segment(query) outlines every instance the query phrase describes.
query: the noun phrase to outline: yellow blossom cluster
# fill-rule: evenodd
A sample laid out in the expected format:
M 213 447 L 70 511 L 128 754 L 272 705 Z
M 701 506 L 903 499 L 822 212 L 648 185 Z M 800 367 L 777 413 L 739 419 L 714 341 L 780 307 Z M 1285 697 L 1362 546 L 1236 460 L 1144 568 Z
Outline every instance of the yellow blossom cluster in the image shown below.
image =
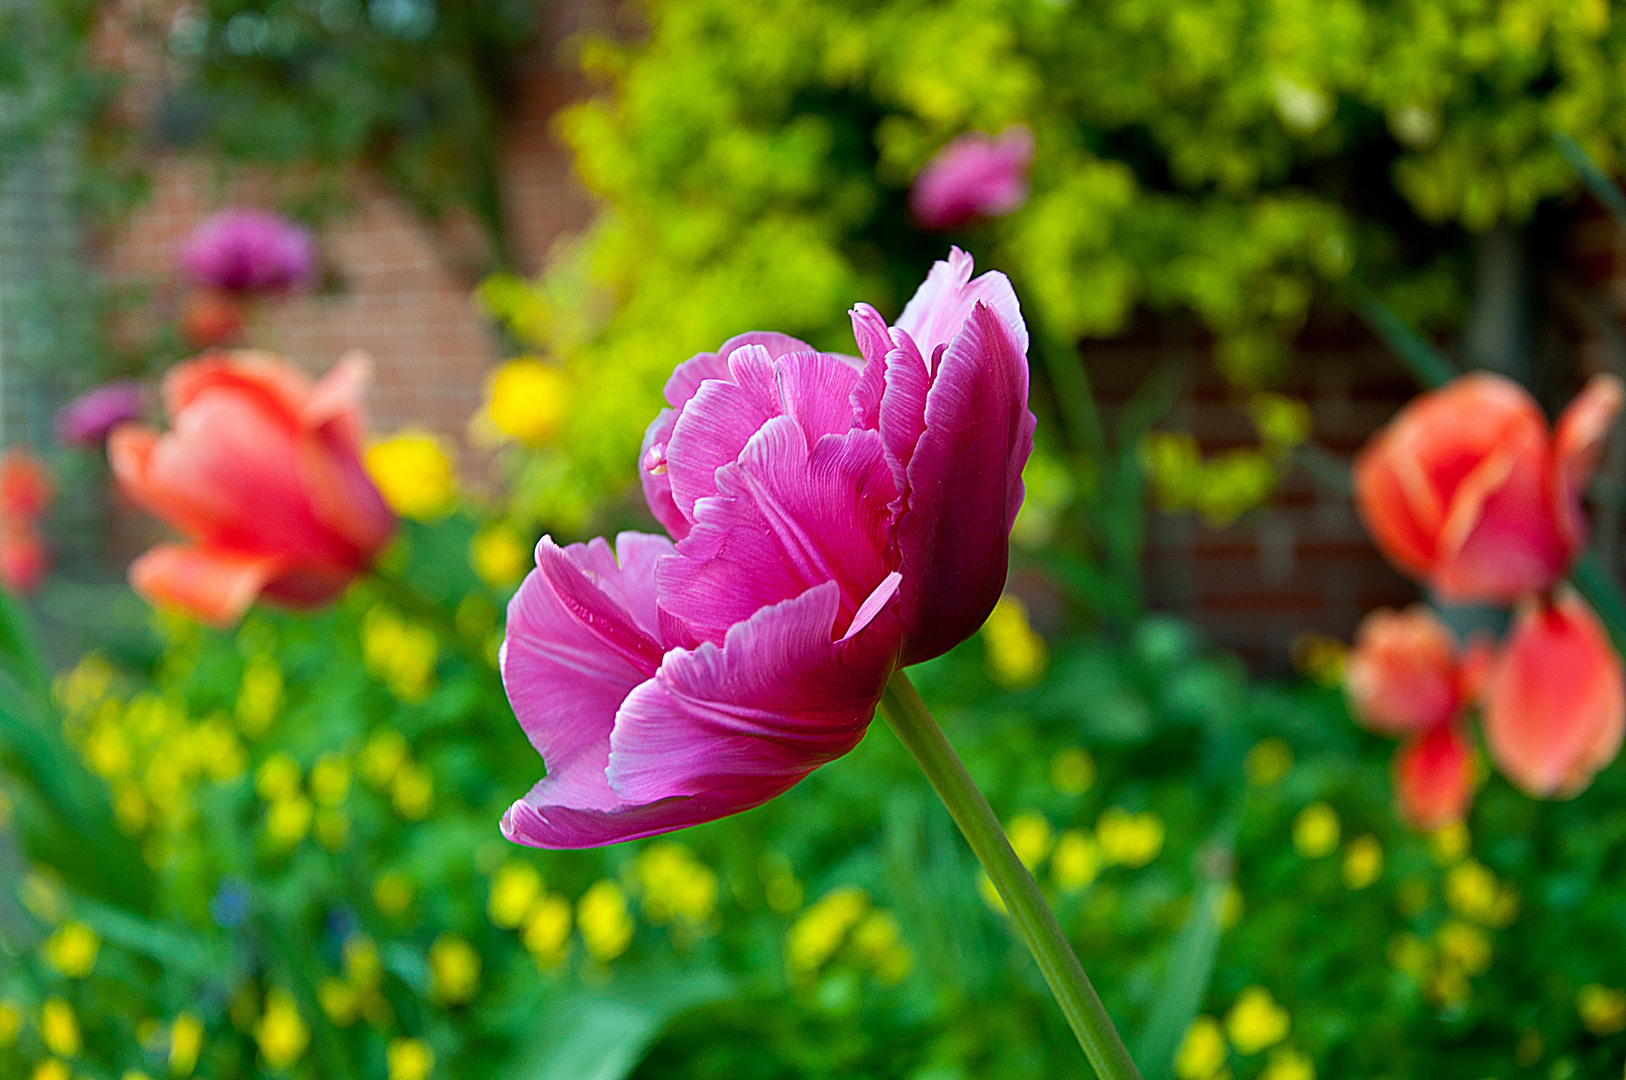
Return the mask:
M 1049 768 L 1049 781 L 1055 790 L 1066 795 L 1079 795 L 1089 790 L 1096 778 L 1096 765 L 1089 752 L 1080 747 L 1068 747 L 1060 750 L 1052 757 Z
M 997 684 L 1014 690 L 1033 685 L 1041 678 L 1048 663 L 1049 655 L 1045 640 L 1034 630 L 1029 621 L 1026 606 L 1018 597 L 1007 594 L 1000 598 L 980 630 L 989 676 Z
M 1156 813 L 1149 811 L 1132 813 L 1119 807 L 1111 807 L 1102 813 L 1096 824 L 1096 838 L 1104 863 L 1137 868 L 1152 862 L 1162 850 L 1166 831 L 1163 821 Z
M 1342 827 L 1339 815 L 1328 803 L 1318 801 L 1307 806 L 1296 816 L 1293 826 L 1293 844 L 1296 851 L 1306 859 L 1322 859 L 1338 849 L 1341 839 Z
M 392 510 L 403 517 L 421 521 L 437 521 L 451 511 L 457 500 L 456 473 L 450 450 L 438 436 L 423 429 L 409 428 L 372 444 L 365 453 L 365 467 Z
M 393 728 L 379 728 L 369 739 L 361 751 L 358 763 L 359 772 L 368 784 L 382 792 L 387 792 L 397 814 L 408 821 L 419 821 L 427 817 L 435 805 L 433 775 L 428 767 L 415 760 L 404 737 Z
M 434 1053 L 427 1043 L 419 1039 L 398 1037 L 391 1040 L 386 1049 L 387 1080 L 427 1080 L 433 1070 L 435 1059 Z
M 897 922 L 889 913 L 873 908 L 867 894 L 861 888 L 847 886 L 832 891 L 807 907 L 787 931 L 783 947 L 787 970 L 793 980 L 808 980 L 845 950 L 845 955 L 884 984 L 892 984 L 902 980 L 913 967 L 913 954 L 903 942 Z
M 79 922 L 69 921 L 61 924 L 44 943 L 43 950 L 47 963 L 67 978 L 82 978 L 90 973 L 94 967 L 100 944 L 99 936 L 90 928 Z
M 570 405 L 571 396 L 569 380 L 562 368 L 533 356 L 522 356 L 507 361 L 493 371 L 487 381 L 485 406 L 470 424 L 475 443 L 488 445 L 503 439 L 511 439 L 534 447 L 546 444 L 555 437 Z
M 199 782 L 226 782 L 241 776 L 248 763 L 247 749 L 228 717 L 220 712 L 194 721 L 180 704 L 153 692 L 143 692 L 124 702 L 112 693 L 111 670 L 103 659 L 90 655 L 58 680 L 55 695 L 64 713 L 64 731 L 90 769 L 109 783 L 118 827 L 131 836 L 183 827 L 192 812 L 191 794 Z
M 259 653 L 248 660 L 241 678 L 235 708 L 238 727 L 251 739 L 264 734 L 281 713 L 284 702 L 284 683 L 283 672 L 273 657 Z
M 1585 1028 L 1592 1034 L 1601 1038 L 1612 1036 L 1626 1030 L 1626 990 L 1595 984 L 1589 984 L 1581 988 L 1576 997 L 1577 1012 Z
M 716 873 L 699 860 L 689 849 L 675 842 L 663 841 L 643 848 L 633 865 L 633 877 L 640 896 L 641 909 L 645 918 L 654 925 L 665 925 L 677 919 L 689 927 L 697 927 L 707 923 L 715 913 L 718 895 L 718 879 Z
M 361 639 L 364 662 L 371 673 L 385 683 L 396 698 L 408 704 L 423 702 L 434 688 L 435 670 L 439 652 L 439 642 L 432 630 L 409 621 L 387 606 L 379 603 L 362 617 Z
M 491 922 L 498 927 L 519 930 L 522 942 L 541 970 L 549 970 L 558 966 L 568 954 L 574 911 L 568 898 L 560 894 L 547 892 L 542 876 L 531 864 L 512 858 L 501 865 L 492 880 L 487 909 Z
M 1254 986 L 1245 989 L 1238 995 L 1222 1021 L 1207 1015 L 1199 1015 L 1189 1027 L 1177 1053 L 1174 1074 L 1181 1080 L 1229 1080 L 1232 1074 L 1228 1066 L 1230 1052 L 1247 1057 L 1270 1051 L 1263 1069 L 1258 1074 L 1261 1080 L 1314 1080 L 1316 1070 L 1308 1056 L 1284 1043 L 1291 1030 L 1291 1017 L 1264 987 Z
M 1381 843 L 1373 835 L 1363 835 L 1351 841 L 1345 849 L 1342 867 L 1342 878 L 1346 887 L 1353 891 L 1363 890 L 1371 885 L 1381 877 L 1384 865 L 1384 855 Z
M 587 952 L 599 963 L 607 963 L 623 954 L 631 943 L 634 927 L 625 892 L 614 882 L 606 878 L 592 883 L 578 900 L 576 908 L 576 923 Z
M 444 1004 L 459 1005 L 469 1002 L 478 991 L 482 966 L 481 957 L 470 942 L 456 934 L 442 933 L 431 945 L 428 959 L 434 998 Z
M 363 934 L 354 934 L 344 942 L 342 954 L 342 975 L 326 978 L 317 989 L 318 1004 L 330 1022 L 339 1027 L 348 1027 L 361 1018 L 376 1028 L 387 1027 L 394 1019 L 393 1008 L 381 990 L 383 968 L 378 948 L 371 938 Z
M 1244 770 L 1249 783 L 1258 787 L 1269 787 L 1279 782 L 1292 768 L 1294 759 L 1292 750 L 1284 740 L 1273 736 L 1261 740 L 1252 747 L 1245 759 Z
M 477 575 L 488 584 L 497 588 L 512 586 L 523 578 L 532 566 L 532 550 L 513 527 L 500 523 L 486 526 L 470 541 L 470 562 Z
M 283 1069 L 303 1056 L 310 1043 L 310 1029 L 300 1012 L 293 996 L 283 989 L 274 987 L 266 993 L 263 1012 L 254 1027 L 254 1036 L 267 1067 L 273 1071 Z

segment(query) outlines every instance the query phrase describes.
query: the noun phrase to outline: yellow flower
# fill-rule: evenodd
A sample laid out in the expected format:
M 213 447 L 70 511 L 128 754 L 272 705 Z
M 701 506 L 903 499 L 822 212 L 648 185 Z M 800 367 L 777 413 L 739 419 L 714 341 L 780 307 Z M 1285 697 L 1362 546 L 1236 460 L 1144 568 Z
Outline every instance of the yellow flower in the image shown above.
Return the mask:
M 1224 1066 L 1228 1054 L 1221 1025 L 1215 1018 L 1200 1014 L 1191 1023 L 1180 1045 L 1175 1062 L 1175 1076 L 1181 1080 L 1213 1080 Z
M 427 817 L 432 809 L 434 792 L 432 774 L 426 766 L 408 760 L 397 770 L 391 785 L 392 802 L 398 814 L 405 819 L 416 821 Z
M 318 1003 L 331 1023 L 339 1027 L 347 1027 L 354 1023 L 360 1012 L 360 995 L 355 988 L 342 979 L 329 977 L 322 982 L 317 991 Z
M 1466 859 L 1451 868 L 1446 875 L 1444 893 L 1448 904 L 1459 915 L 1483 925 L 1500 928 L 1511 924 L 1516 917 L 1518 908 L 1518 896 L 1511 886 L 1499 882 L 1494 873 L 1475 860 Z
M 1308 806 L 1296 817 L 1293 828 L 1293 844 L 1299 855 L 1309 859 L 1321 859 L 1336 850 L 1340 842 L 1341 826 L 1337 812 L 1325 802 L 1316 802 Z
M 381 981 L 382 971 L 381 959 L 376 943 L 365 934 L 355 934 L 346 940 L 342 954 L 346 978 L 351 985 L 361 990 L 369 990 L 377 987 Z
M 388 1080 L 427 1080 L 435 1064 L 435 1055 L 427 1043 L 418 1039 L 398 1037 L 391 1040 L 386 1051 Z
M 1577 993 L 1577 1010 L 1583 1024 L 1589 1032 L 1600 1037 L 1607 1037 L 1626 1030 L 1626 993 L 1619 989 L 1590 983 Z
M 352 770 L 349 758 L 335 753 L 327 753 L 320 756 L 311 770 L 309 781 L 311 794 L 319 805 L 331 807 L 340 804 L 348 794 L 351 783 Z
M 1389 943 L 1388 958 L 1390 965 L 1419 983 L 1425 978 L 1431 961 L 1431 953 L 1428 946 L 1413 934 L 1402 933 L 1394 936 Z
M 314 807 L 310 800 L 302 795 L 276 799 L 271 805 L 267 813 L 265 826 L 267 835 L 278 848 L 293 848 L 309 831 L 314 813 Z
M 590 886 L 577 903 L 576 920 L 584 942 L 590 954 L 602 964 L 621 956 L 630 943 L 634 927 L 627 908 L 625 895 L 616 883 L 602 878 Z
M 563 371 L 534 357 L 520 357 L 507 362 L 496 370 L 489 382 L 487 410 L 494 427 L 511 438 L 534 445 L 547 442 L 556 435 L 569 403 L 569 383 Z
M 1249 782 L 1255 786 L 1269 787 L 1280 781 L 1292 768 L 1294 757 L 1291 749 L 1285 741 L 1276 737 L 1268 737 L 1255 744 L 1250 750 L 1245 760 L 1245 773 Z
M 369 671 L 386 683 L 394 696 L 407 704 L 425 701 L 433 685 L 440 644 L 432 630 L 409 622 L 381 603 L 369 610 L 363 618 L 361 633 L 364 660 Z
M 238 725 L 244 733 L 252 738 L 264 733 L 282 710 L 284 686 L 282 673 L 274 658 L 262 654 L 251 658 L 247 663 L 241 680 L 235 709 Z
M 981 629 L 990 677 L 999 685 L 1014 689 L 1022 688 L 1036 683 L 1042 675 L 1048 662 L 1048 648 L 1043 638 L 1034 631 L 1028 620 L 1026 608 L 1020 599 L 1006 594 L 1000 598 Z
M 72 716 L 84 715 L 111 692 L 114 671 L 110 663 L 98 653 L 91 652 L 84 655 L 74 668 L 57 677 L 52 688 L 53 698 L 64 712 Z
M 61 1057 L 74 1057 L 81 1051 L 81 1039 L 79 1026 L 71 1005 L 60 997 L 53 996 L 46 999 L 42 1005 L 39 1026 L 40 1037 L 49 1053 Z
M 62 924 L 45 943 L 45 953 L 48 963 L 62 974 L 70 978 L 82 978 L 93 969 L 99 948 L 99 939 L 95 932 L 83 924 L 71 921 Z
M 785 937 L 785 953 L 787 966 L 792 976 L 799 977 L 812 974 L 829 961 L 840 947 L 853 927 L 868 914 L 870 907 L 867 895 L 860 889 L 848 886 L 834 890 L 807 908 L 790 928 Z
M 1096 824 L 1096 839 L 1102 856 L 1106 862 L 1133 868 L 1143 866 L 1155 859 L 1164 844 L 1165 826 L 1160 818 L 1150 811 L 1133 814 L 1119 807 L 1112 807 L 1103 812 Z
M 365 467 L 390 506 L 400 516 L 422 521 L 431 521 L 442 517 L 452 509 L 456 498 L 456 485 L 452 460 L 441 440 L 429 431 L 408 428 L 370 446 L 365 455 Z
M 1313 1063 L 1308 1056 L 1290 1047 L 1283 1047 L 1271 1053 L 1266 1069 L 1260 1075 L 1260 1080 L 1315 1080 L 1315 1071 Z
M 405 739 L 397 730 L 382 727 L 371 736 L 361 752 L 360 769 L 367 782 L 378 788 L 386 787 L 408 755 L 408 745 Z
M 1071 795 L 1082 794 L 1093 785 L 1096 775 L 1096 767 L 1092 757 L 1086 750 L 1076 747 L 1069 747 L 1058 751 L 1051 760 L 1049 774 L 1051 785 L 1060 793 Z
M 1050 862 L 1052 876 L 1057 886 L 1065 892 L 1077 891 L 1090 885 L 1098 875 L 1101 863 L 1101 852 L 1095 840 L 1076 829 L 1067 829 L 1059 835 L 1053 850 Z
M 473 998 L 478 989 L 482 962 L 477 951 L 464 938 L 448 933 L 437 938 L 430 950 L 429 959 L 434 995 L 438 1000 L 451 1004 L 461 1004 Z
M 411 878 L 401 871 L 388 871 L 380 876 L 374 884 L 373 897 L 375 906 L 380 913 L 389 916 L 398 916 L 404 913 L 412 904 L 415 894 L 415 886 Z
M 1231 1042 L 1238 1052 L 1245 1055 L 1255 1054 L 1279 1042 L 1287 1036 L 1291 1026 L 1290 1014 L 1275 1002 L 1269 991 L 1262 987 L 1255 986 L 1245 989 L 1240 993 L 1226 1017 L 1225 1026 Z
M 348 816 L 343 811 L 325 807 L 317 811 L 314 820 L 314 831 L 317 838 L 324 846 L 331 850 L 336 850 L 343 846 L 349 835 L 350 822 Z
M 202 1045 L 204 1028 L 200 1018 L 188 1012 L 179 1013 L 171 1025 L 169 1042 L 168 1067 L 173 1076 L 182 1077 L 189 1076 L 195 1067 Z
M 714 914 L 718 892 L 718 880 L 715 872 L 700 862 L 684 845 L 661 841 L 641 851 L 634 865 L 634 873 L 642 892 L 641 907 L 650 922 L 660 926 L 678 917 L 691 925 L 705 922 Z
M 67 1064 L 55 1058 L 51 1058 L 40 1062 L 31 1074 L 31 1080 L 72 1080 L 72 1074 Z
M 877 911 L 870 914 L 852 930 L 850 938 L 852 948 L 859 958 L 875 975 L 880 982 L 887 985 L 895 984 L 907 976 L 913 965 L 913 955 L 901 939 L 900 927 L 893 915 Z
M 1430 846 L 1436 862 L 1444 867 L 1461 860 L 1471 848 L 1471 837 L 1467 826 L 1460 821 L 1431 833 Z
M 567 898 L 558 894 L 551 894 L 537 899 L 527 912 L 521 933 L 521 941 L 541 969 L 549 969 L 561 962 L 568 951 L 570 933 L 573 920 L 571 905 Z
M 1336 639 L 1311 632 L 1303 632 L 1296 636 L 1290 646 L 1290 656 L 1294 667 L 1297 671 L 1323 687 L 1332 688 L 1341 686 L 1344 682 L 1348 648 L 1344 643 Z
M 256 788 L 261 797 L 268 801 L 287 799 L 297 794 L 300 786 L 301 770 L 296 761 L 285 753 L 279 752 L 266 759 L 256 771 Z
M 0 1001 L 0 1048 L 7 1047 L 15 1041 L 21 1029 L 23 1019 L 21 1009 L 10 1000 Z
M 139 1070 L 130 1069 L 124 1072 L 121 1076 L 121 1080 L 150 1080 L 150 1077 L 145 1073 Z
M 1382 845 L 1373 835 L 1363 835 L 1350 842 L 1344 856 L 1342 874 L 1345 886 L 1352 890 L 1362 890 L 1374 883 L 1382 874 L 1384 859 Z
M 1435 941 L 1442 963 L 1454 968 L 1469 976 L 1481 975 L 1490 965 L 1492 953 L 1491 943 L 1482 931 L 1466 923 L 1450 919 L 1437 930 Z
M 498 524 L 487 527 L 475 535 L 470 543 L 470 562 L 478 576 L 489 585 L 499 588 L 513 584 L 523 578 L 532 566 L 532 552 L 517 533 L 507 526 Z
M 309 1044 L 310 1031 L 291 995 L 279 988 L 274 988 L 266 994 L 264 1011 L 255 1028 L 254 1035 L 267 1066 L 273 1070 L 284 1068 L 301 1058 Z
M 525 919 L 533 903 L 544 889 L 541 875 L 531 864 L 510 859 L 502 865 L 492 882 L 487 907 L 488 916 L 494 925 L 504 928 L 518 927 Z
M 1030 871 L 1038 866 L 1049 853 L 1052 842 L 1052 830 L 1047 820 L 1036 813 L 1026 812 L 1015 816 L 1006 825 L 1007 837 L 1019 859 Z

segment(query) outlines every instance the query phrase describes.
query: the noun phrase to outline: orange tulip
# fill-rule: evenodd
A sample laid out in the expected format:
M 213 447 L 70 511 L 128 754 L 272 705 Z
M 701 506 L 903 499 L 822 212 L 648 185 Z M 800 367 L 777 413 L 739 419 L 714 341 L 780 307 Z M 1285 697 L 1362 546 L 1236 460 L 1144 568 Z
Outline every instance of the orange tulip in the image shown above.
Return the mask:
M 1483 726 L 1490 751 L 1501 771 L 1532 796 L 1565 798 L 1579 793 L 1619 752 L 1626 727 L 1626 684 L 1621 663 L 1596 615 L 1574 592 L 1565 589 L 1554 602 L 1528 600 L 1520 606 L 1508 643 L 1492 671 L 1486 690 Z
M 50 568 L 50 557 L 45 545 L 32 523 L 25 520 L 0 520 L 0 587 L 17 595 L 29 595 L 36 591 L 45 579 Z
M 1611 420 L 1623 402 L 1623 383 L 1612 375 L 1596 375 L 1562 415 L 1553 438 L 1537 405 L 1517 383 L 1487 372 L 1471 372 L 1413 401 L 1363 449 L 1354 466 L 1357 507 L 1374 541 L 1393 564 L 1430 584 L 1442 598 L 1457 602 L 1508 602 L 1526 593 L 1545 591 L 1558 581 L 1586 543 L 1580 498 Z
M 1377 733 L 1396 736 L 1423 731 L 1453 720 L 1471 695 L 1464 663 L 1460 662 L 1451 632 L 1426 606 L 1414 605 L 1401 612 L 1381 608 L 1368 614 L 1357 629 L 1355 642 L 1346 659 L 1345 684 L 1358 720 Z
M 137 559 L 129 571 L 133 587 L 152 603 L 172 605 L 214 625 L 231 625 L 259 595 L 295 607 L 312 607 L 335 597 L 365 568 L 393 533 L 395 520 L 362 464 L 360 399 L 369 375 L 369 362 L 361 353 L 349 353 L 315 386 L 299 370 L 266 352 L 211 352 L 169 371 L 162 390 L 174 427 L 165 435 L 135 424 L 114 430 L 108 453 L 118 482 L 131 498 L 188 537 L 189 544 L 162 543 Z
M 1420 737 L 1409 742 L 1397 753 L 1394 764 L 1396 793 L 1402 816 L 1416 828 L 1432 830 L 1460 821 L 1465 815 L 1473 795 L 1475 770 L 1471 748 L 1466 737 L 1455 723 L 1444 723 L 1436 726 Z
M 27 449 L 19 446 L 7 450 L 0 457 L 0 517 L 16 521 L 32 521 L 43 515 L 52 500 L 54 489 L 49 472 L 41 460 Z

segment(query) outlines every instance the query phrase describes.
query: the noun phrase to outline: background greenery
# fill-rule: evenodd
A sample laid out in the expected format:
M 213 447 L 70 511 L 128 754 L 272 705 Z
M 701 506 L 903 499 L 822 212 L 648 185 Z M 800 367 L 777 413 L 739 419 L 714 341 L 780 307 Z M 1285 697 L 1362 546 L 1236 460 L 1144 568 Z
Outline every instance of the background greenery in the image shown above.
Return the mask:
M 496 684 L 491 658 L 516 563 L 533 537 L 649 524 L 631 483 L 639 438 L 674 363 L 741 330 L 771 326 L 852 352 L 845 308 L 865 298 L 892 315 L 950 239 L 1013 276 L 1034 334 L 1039 440 L 1017 559 L 1060 598 L 1039 636 L 1018 603 L 1006 603 L 977 639 L 918 671 L 917 681 L 1033 866 L 1148 1076 L 1199 1079 L 1618 1077 L 1626 1054 L 1626 772 L 1618 763 L 1573 803 L 1538 804 L 1487 778 L 1468 827 L 1421 837 L 1395 822 L 1385 744 L 1349 724 L 1335 643 L 1309 643 L 1301 682 L 1266 684 L 1137 600 L 1147 474 L 1171 503 L 1204 465 L 1182 444 L 1143 440 L 1179 387 L 1159 372 L 1109 426 L 1095 411 L 1075 346 L 1152 316 L 1193 321 L 1214 334 L 1214 360 L 1255 414 L 1261 446 L 1208 516 L 1223 521 L 1260 502 L 1307 428 L 1292 400 L 1259 393 L 1291 370 L 1293 337 L 1312 311 L 1373 298 L 1431 331 L 1475 324 L 1476 274 L 1507 245 L 1537 266 L 1558 256 L 1543 239 L 1580 183 L 1553 133 L 1569 133 L 1606 169 L 1618 164 L 1624 31 L 1607 3 L 1140 0 L 854 4 L 668 0 L 625 40 L 578 43 L 597 94 L 559 119 L 601 208 L 591 229 L 538 281 L 492 276 L 478 294 L 518 344 L 544 355 L 550 415 L 504 449 L 508 497 L 411 522 L 379 574 L 316 617 L 258 611 L 229 635 L 158 617 L 115 634 L 52 679 L 14 603 L 0 626 L 1 856 L 0 1070 L 44 1080 L 73 1076 L 588 1078 L 1038 1078 L 1081 1073 L 1079 1054 L 942 810 L 885 728 L 779 801 L 726 822 L 600 852 L 536 854 L 501 842 L 494 822 L 540 772 Z M 228 161 L 382 171 L 429 216 L 471 212 L 501 241 L 488 149 L 502 94 L 493 63 L 521 43 L 536 11 L 521 4 L 208 2 L 173 32 L 184 75 L 166 109 L 176 134 Z M 903 209 L 913 173 L 953 134 L 1019 122 L 1037 133 L 1033 198 L 1015 215 L 950 238 L 921 234 Z M 84 12 L 53 6 L 51 61 L 84 92 L 55 99 L 94 125 L 98 83 L 76 65 Z M 316 184 L 306 213 L 342 211 Z

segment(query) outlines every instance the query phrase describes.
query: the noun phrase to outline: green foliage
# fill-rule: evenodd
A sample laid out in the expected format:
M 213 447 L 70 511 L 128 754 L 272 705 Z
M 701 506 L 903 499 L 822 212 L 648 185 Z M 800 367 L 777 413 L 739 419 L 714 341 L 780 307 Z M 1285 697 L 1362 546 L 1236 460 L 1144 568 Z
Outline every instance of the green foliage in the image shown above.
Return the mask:
M 590 233 L 536 285 L 514 330 L 569 364 L 586 390 L 565 446 L 590 488 L 623 483 L 664 377 L 675 362 L 743 330 L 772 327 L 850 352 L 844 309 L 861 297 L 894 314 L 944 242 L 909 228 L 903 198 L 916 171 L 954 134 L 1026 122 L 1037 134 L 1032 199 L 1015 215 L 953 238 L 1013 277 L 1042 343 L 1118 334 L 1140 310 L 1190 313 L 1216 335 L 1215 361 L 1243 385 L 1270 380 L 1313 302 L 1340 291 L 1351 272 L 1414 322 L 1437 327 L 1462 313 L 1461 254 L 1471 232 L 1504 220 L 1525 221 L 1544 200 L 1566 198 L 1578 185 L 1550 133 L 1568 132 L 1609 170 L 1619 164 L 1626 32 L 1603 1 L 1345 0 L 1322 2 L 961 0 L 950 4 L 669 0 L 647 4 L 648 34 L 628 43 L 588 42 L 582 63 L 605 86 L 602 97 L 567 112 L 561 123 L 588 186 L 605 204 Z

